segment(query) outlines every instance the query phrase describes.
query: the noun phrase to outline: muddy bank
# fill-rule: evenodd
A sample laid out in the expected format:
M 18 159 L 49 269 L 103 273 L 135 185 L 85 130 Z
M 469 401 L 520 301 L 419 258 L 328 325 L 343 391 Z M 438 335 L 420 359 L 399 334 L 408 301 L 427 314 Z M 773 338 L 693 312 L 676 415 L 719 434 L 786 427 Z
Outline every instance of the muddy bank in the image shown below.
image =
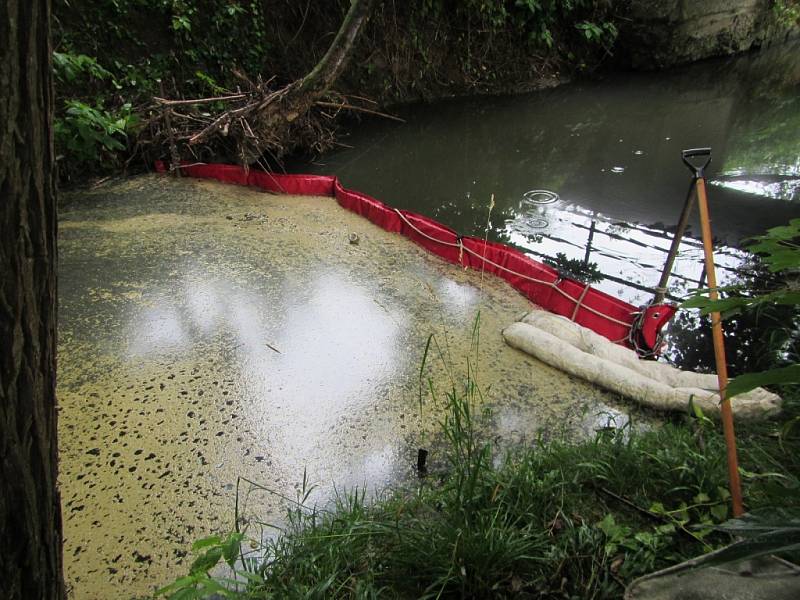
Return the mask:
M 502 446 L 520 443 L 540 432 L 581 436 L 606 423 L 610 413 L 621 422 L 628 408 L 603 393 L 536 362 L 503 344 L 499 331 L 529 306 L 527 301 L 498 279 L 447 265 L 401 237 L 383 231 L 325 198 L 281 197 L 214 183 L 146 176 L 69 196 L 61 212 L 59 381 L 61 472 L 67 576 L 75 599 L 144 596 L 185 569 L 186 552 L 193 539 L 232 527 L 237 476 L 260 482 L 277 493 L 251 495 L 247 512 L 266 521 L 279 519 L 285 505 L 278 494 L 293 497 L 305 473 L 318 487 L 313 500 L 324 503 L 334 489 L 365 484 L 373 489 L 410 475 L 417 446 L 430 441 L 443 409 L 427 400 L 419 414 L 418 373 L 427 336 L 435 332 L 444 361 L 430 358 L 426 374 L 440 387 L 465 370 L 475 315 L 481 310 L 479 377 L 493 435 Z M 358 236 L 358 244 L 348 243 L 351 232 Z

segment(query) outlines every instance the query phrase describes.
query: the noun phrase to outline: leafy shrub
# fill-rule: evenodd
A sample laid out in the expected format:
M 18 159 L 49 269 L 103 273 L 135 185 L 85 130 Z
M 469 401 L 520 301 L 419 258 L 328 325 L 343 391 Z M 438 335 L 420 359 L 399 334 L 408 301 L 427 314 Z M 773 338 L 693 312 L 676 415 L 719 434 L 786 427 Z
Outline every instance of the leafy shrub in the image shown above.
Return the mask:
M 587 41 L 605 46 L 611 46 L 617 37 L 617 28 L 610 19 L 608 3 L 596 0 L 570 0 L 565 2 L 558 0 L 467 0 L 455 3 L 444 0 L 421 0 L 419 10 L 423 17 L 430 15 L 440 18 L 448 12 L 461 16 L 479 20 L 495 34 L 502 35 L 511 29 L 524 32 L 530 42 L 552 49 L 560 36 L 566 36 L 570 34 L 569 26 L 573 23 Z
M 764 235 L 755 238 L 746 248 L 758 255 L 765 268 L 772 277 L 756 277 L 737 285 L 720 287 L 718 291 L 726 297 L 712 301 L 707 290 L 698 290 L 693 297 L 683 303 L 682 308 L 699 308 L 702 316 L 714 312 L 720 312 L 723 319 L 735 318 L 739 315 L 769 315 L 775 312 L 779 315 L 778 323 L 761 347 L 747 349 L 752 353 L 772 359 L 763 367 L 765 371 L 737 376 L 729 385 L 728 390 L 731 396 L 765 385 L 800 383 L 800 364 L 795 353 L 791 351 L 800 334 L 800 290 L 797 277 L 800 272 L 800 219 L 792 219 L 789 224 L 771 229 Z
M 110 71 L 105 68 L 94 58 L 86 55 L 54 51 L 52 61 L 54 76 L 59 87 L 70 91 L 74 97 L 67 97 L 56 112 L 54 123 L 54 133 L 57 156 L 59 157 L 61 174 L 66 178 L 80 172 L 94 172 L 103 170 L 105 162 L 116 167 L 120 153 L 126 149 L 128 133 L 137 120 L 130 103 L 124 103 L 111 111 L 105 110 L 103 97 L 108 93 L 99 91 L 109 86 L 117 91 L 121 86 Z
M 775 0 L 773 6 L 773 10 L 779 22 L 780 23 L 786 26 L 790 26 L 800 24 L 800 1 L 796 0 Z
M 90 57 L 83 54 L 76 54 L 53 52 L 52 57 L 54 74 L 57 80 L 64 81 L 72 83 L 78 81 L 82 76 L 86 76 L 100 80 L 112 79 L 111 73 L 100 65 L 95 58 Z
M 54 126 L 56 146 L 62 157 L 67 156 L 69 160 L 67 168 L 71 171 L 83 168 L 94 170 L 102 166 L 103 161 L 110 161 L 115 165 L 118 159 L 118 153 L 126 148 L 128 133 L 137 121 L 137 117 L 132 112 L 131 105 L 127 103 L 113 113 L 104 110 L 102 106 L 94 107 L 77 100 L 66 100 L 63 115 L 55 121 Z

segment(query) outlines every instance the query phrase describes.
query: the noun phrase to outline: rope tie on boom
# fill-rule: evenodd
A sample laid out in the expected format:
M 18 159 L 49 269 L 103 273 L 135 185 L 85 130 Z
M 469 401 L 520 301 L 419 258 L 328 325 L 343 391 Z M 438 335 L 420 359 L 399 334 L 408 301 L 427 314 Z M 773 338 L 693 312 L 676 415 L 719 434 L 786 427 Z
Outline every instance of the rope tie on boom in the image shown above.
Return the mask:
M 430 241 L 459 249 L 459 264 L 463 265 L 463 256 L 465 252 L 474 257 L 495 268 L 530 282 L 549 287 L 576 304 L 572 319 L 574 320 L 578 310 L 582 308 L 590 313 L 627 328 L 631 324 L 599 311 L 582 303 L 590 286 L 587 285 L 577 299 L 558 287 L 561 277 L 553 281 L 547 281 L 524 274 L 499 264 L 467 247 L 463 242 L 463 236 L 456 234 L 456 242 L 451 242 L 435 238 L 427 234 L 412 223 L 401 210 L 395 208 L 394 210 L 404 223 L 420 236 Z

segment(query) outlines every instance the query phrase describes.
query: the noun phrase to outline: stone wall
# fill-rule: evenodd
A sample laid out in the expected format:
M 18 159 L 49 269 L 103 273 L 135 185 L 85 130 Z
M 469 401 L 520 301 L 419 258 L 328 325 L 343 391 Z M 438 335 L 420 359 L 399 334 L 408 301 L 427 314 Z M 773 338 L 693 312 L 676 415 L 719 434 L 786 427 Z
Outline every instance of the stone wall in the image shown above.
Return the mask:
M 628 0 L 620 3 L 620 13 L 623 17 L 623 24 L 620 29 L 619 54 L 623 61 L 636 68 L 657 69 L 711 57 L 732 54 L 797 35 L 798 28 L 779 23 L 772 8 L 775 0 Z

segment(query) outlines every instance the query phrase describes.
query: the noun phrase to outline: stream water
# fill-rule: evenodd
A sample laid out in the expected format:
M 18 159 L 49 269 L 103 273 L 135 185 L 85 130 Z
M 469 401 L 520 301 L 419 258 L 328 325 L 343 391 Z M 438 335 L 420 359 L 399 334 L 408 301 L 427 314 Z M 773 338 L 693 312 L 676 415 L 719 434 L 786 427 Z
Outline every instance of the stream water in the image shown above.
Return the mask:
M 293 169 L 339 175 L 345 185 L 366 192 L 393 205 L 430 215 L 464 234 L 484 235 L 491 196 L 495 203 L 488 232 L 491 238 L 512 244 L 536 256 L 554 257 L 561 252 L 569 259 L 595 263 L 606 278 L 597 286 L 638 305 L 650 300 L 692 177 L 679 158 L 682 148 L 712 147 L 709 194 L 721 281 L 734 279 L 744 255 L 735 248 L 745 239 L 800 215 L 800 43 L 796 42 L 725 60 L 713 60 L 667 72 L 611 75 L 599 81 L 576 83 L 546 91 L 509 97 L 465 99 L 402 107 L 395 112 L 407 122 L 370 121 L 359 124 L 344 142 L 352 147 L 325 155 L 313 165 L 295 165 Z M 696 212 L 668 288 L 674 297 L 682 296 L 702 279 L 702 258 Z M 555 202 L 543 204 L 544 196 L 529 193 L 543 189 L 558 194 Z
M 470 354 L 472 321 L 482 306 L 479 376 L 492 439 L 505 446 L 523 443 L 534 434 L 583 436 L 608 423 L 653 419 L 611 395 L 530 359 L 504 344 L 498 332 L 530 305 L 502 281 L 442 263 L 401 237 L 383 231 L 325 199 L 281 198 L 230 186 L 147 176 L 72 194 L 60 212 L 59 421 L 66 570 L 74 599 L 149 596 L 153 589 L 186 571 L 190 541 L 232 525 L 239 476 L 258 482 L 272 490 L 248 497 L 248 513 L 264 521 L 277 520 L 308 474 L 322 503 L 343 486 L 379 487 L 409 475 L 419 440 L 429 440 L 443 416 L 442 402 L 418 402 L 420 367 L 427 335 L 438 334 L 424 376 L 447 386 Z M 679 158 L 681 148 L 709 145 L 715 150 L 710 195 L 723 278 L 734 278 L 745 255 L 735 247 L 742 239 L 800 215 L 799 66 L 797 45 L 667 73 L 616 76 L 525 96 L 451 101 L 400 109 L 407 123 L 363 122 L 346 141 L 353 147 L 296 168 L 340 175 L 346 185 L 441 220 L 464 233 L 485 233 L 491 196 L 495 196 L 488 234 L 533 254 L 595 262 L 606 277 L 599 286 L 637 304 L 649 299 L 690 179 Z M 681 296 L 701 275 L 699 243 L 691 235 L 684 244 L 670 293 Z M 529 192 L 540 188 L 555 192 L 555 198 Z M 360 244 L 347 243 L 350 233 L 357 233 Z
M 149 174 L 67 196 L 60 215 L 59 398 L 60 483 L 64 518 L 66 572 L 74 599 L 150 596 L 154 588 L 186 572 L 190 542 L 214 532 L 228 532 L 237 516 L 252 519 L 248 535 L 259 537 L 259 523 L 280 523 L 304 481 L 315 489 L 306 502 L 326 505 L 339 490 L 363 487 L 372 492 L 413 476 L 417 448 L 434 442 L 445 414 L 445 391 L 462 384 L 467 367 L 481 387 L 482 435 L 504 449 L 540 435 L 587 436 L 613 419 L 616 424 L 648 422 L 652 418 L 610 394 L 528 357 L 504 343 L 500 331 L 530 308 L 530 303 L 502 280 L 445 263 L 399 235 L 386 232 L 329 199 L 277 196 L 231 185 Z M 431 451 L 431 465 L 443 462 L 443 452 Z M 426 338 L 435 333 L 425 361 Z M 473 329 L 480 309 L 480 335 Z M 437 391 L 437 400 L 428 391 L 427 380 Z

